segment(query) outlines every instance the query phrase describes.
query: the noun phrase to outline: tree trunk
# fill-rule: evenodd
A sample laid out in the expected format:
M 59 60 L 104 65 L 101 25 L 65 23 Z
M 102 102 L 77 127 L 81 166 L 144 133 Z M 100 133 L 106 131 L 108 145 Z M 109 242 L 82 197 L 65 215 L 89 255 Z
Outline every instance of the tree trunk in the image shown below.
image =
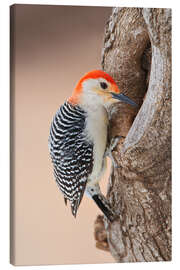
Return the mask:
M 121 262 L 164 261 L 171 260 L 171 9 L 114 8 L 112 15 L 106 26 L 105 32 L 104 47 L 102 53 L 102 68 L 113 77 L 121 90 L 139 105 L 139 109 L 134 109 L 130 105 L 120 104 L 111 107 L 109 112 L 110 118 L 110 134 L 111 138 L 117 135 L 126 136 L 125 140 L 118 143 L 113 155 L 119 167 L 113 168 L 110 176 L 107 197 L 119 218 L 110 224 L 105 221 L 107 240 L 110 251 L 116 261 Z M 95 232 L 97 243 L 101 241 Z

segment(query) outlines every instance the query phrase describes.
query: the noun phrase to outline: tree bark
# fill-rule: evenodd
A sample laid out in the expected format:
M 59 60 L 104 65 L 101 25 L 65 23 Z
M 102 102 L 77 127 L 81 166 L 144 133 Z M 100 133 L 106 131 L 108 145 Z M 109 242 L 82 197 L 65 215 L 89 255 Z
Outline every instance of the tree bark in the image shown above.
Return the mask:
M 139 108 L 135 109 L 128 105 L 119 103 L 111 107 L 109 112 L 110 118 L 110 137 L 121 135 L 127 137 L 118 143 L 113 155 L 119 167 L 112 169 L 108 189 L 107 196 L 118 218 L 112 224 L 105 222 L 105 230 L 110 251 L 117 262 L 167 261 L 171 259 L 171 9 L 164 9 L 114 8 L 105 30 L 104 47 L 102 53 L 102 68 L 113 77 L 121 90 L 138 104 Z

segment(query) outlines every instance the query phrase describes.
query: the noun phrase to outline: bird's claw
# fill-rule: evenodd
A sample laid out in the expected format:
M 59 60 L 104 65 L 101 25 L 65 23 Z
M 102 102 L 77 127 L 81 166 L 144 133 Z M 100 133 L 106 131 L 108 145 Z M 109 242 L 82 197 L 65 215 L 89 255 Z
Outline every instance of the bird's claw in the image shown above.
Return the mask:
M 109 148 L 110 148 L 110 151 L 113 151 L 117 145 L 121 138 L 122 140 L 122 138 L 125 139 L 125 137 L 120 135 L 116 135 L 118 136 L 113 137 L 111 140 Z
M 106 155 L 109 156 L 109 157 L 111 160 L 114 168 L 120 168 L 120 167 L 117 163 L 112 154 L 112 153 L 116 147 L 120 139 L 124 138 L 126 137 L 122 136 L 118 135 L 120 136 L 116 136 L 112 138 L 109 146 L 106 151 Z

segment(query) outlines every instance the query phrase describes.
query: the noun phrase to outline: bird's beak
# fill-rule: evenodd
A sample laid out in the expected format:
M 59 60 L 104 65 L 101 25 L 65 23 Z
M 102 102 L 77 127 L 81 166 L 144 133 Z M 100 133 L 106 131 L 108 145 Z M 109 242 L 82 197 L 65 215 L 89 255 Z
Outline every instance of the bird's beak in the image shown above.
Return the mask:
M 112 98 L 119 100 L 123 102 L 131 105 L 137 107 L 138 105 L 128 97 L 125 95 L 121 93 L 119 94 L 112 92 L 111 91 Z

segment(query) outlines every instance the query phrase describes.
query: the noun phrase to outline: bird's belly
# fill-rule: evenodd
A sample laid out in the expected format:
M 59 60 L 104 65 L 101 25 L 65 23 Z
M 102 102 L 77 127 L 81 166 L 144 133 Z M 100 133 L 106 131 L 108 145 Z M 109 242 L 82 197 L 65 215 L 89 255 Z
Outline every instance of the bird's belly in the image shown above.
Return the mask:
M 101 136 L 101 138 L 95 146 L 94 144 L 93 155 L 93 167 L 92 172 L 89 177 L 89 180 L 94 181 L 99 181 L 101 176 L 101 172 L 103 168 L 104 156 L 104 154 L 106 146 L 106 137 L 105 135 L 103 139 Z
M 91 115 L 91 119 L 88 119 L 88 126 L 87 128 L 89 129 L 88 134 L 91 134 L 91 139 L 93 142 L 93 166 L 92 171 L 88 178 L 88 181 L 94 183 L 99 182 L 103 169 L 104 159 L 104 155 L 106 147 L 107 141 L 107 130 L 108 122 L 107 113 L 104 109 L 102 110 L 96 111 L 96 113 L 94 119 Z

